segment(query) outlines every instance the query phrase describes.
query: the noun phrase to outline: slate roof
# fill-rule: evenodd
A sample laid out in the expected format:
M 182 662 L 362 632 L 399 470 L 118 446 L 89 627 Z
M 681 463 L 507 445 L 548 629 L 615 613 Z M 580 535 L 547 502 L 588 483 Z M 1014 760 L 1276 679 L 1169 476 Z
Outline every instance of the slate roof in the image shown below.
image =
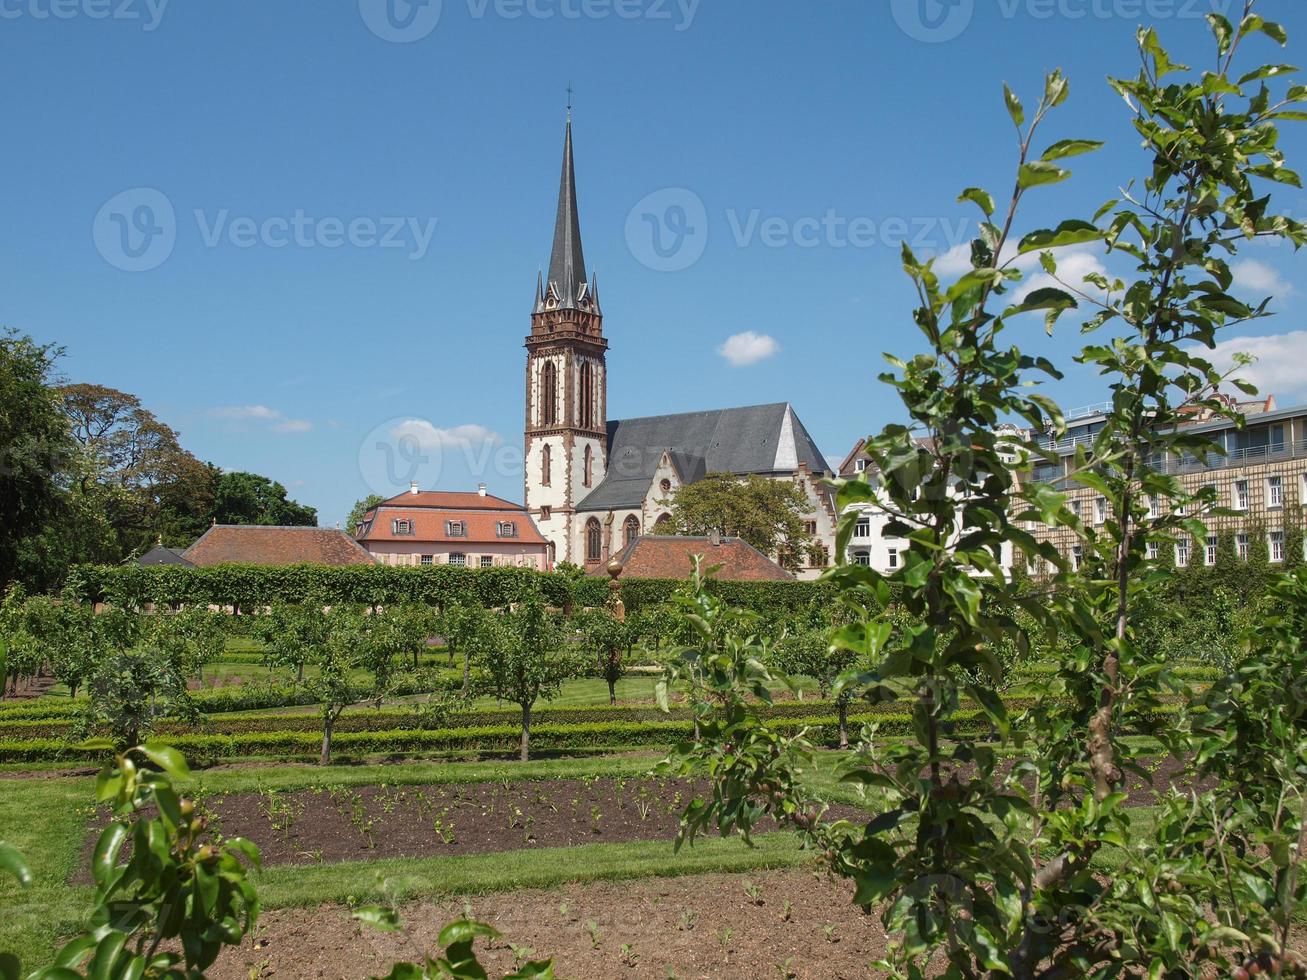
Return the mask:
M 795 577 L 745 541 L 737 538 L 720 538 L 716 544 L 708 537 L 645 535 L 637 538 L 616 557 L 624 566 L 619 578 L 684 579 L 691 575 L 694 555 L 702 555 L 705 569 L 718 565 L 723 566 L 714 576 L 722 580 L 743 581 L 774 581 L 791 580 Z M 591 574 L 607 575 L 606 568 L 600 564 Z
M 804 463 L 814 475 L 828 472 L 828 464 L 789 403 L 775 404 L 613 421 L 608 423 L 608 453 L 606 478 L 578 504 L 578 512 L 639 508 L 644 499 L 664 451 L 669 452 L 683 482 L 692 483 L 711 473 L 772 475 L 792 473 Z
M 191 566 L 190 562 L 183 557 L 185 549 L 167 547 L 157 544 L 154 548 L 138 557 L 137 563 L 143 566 L 166 565 Z
M 183 553 L 184 559 L 195 566 L 208 566 L 229 563 L 242 563 L 264 565 L 286 565 L 302 563 L 338 566 L 360 564 L 375 564 L 375 559 L 342 530 L 325 528 L 246 525 L 214 525 Z
M 597 281 L 587 283 L 580 229 L 575 176 L 571 121 L 569 117 L 567 124 L 556 221 L 547 280 L 538 283 L 535 313 L 545 309 L 546 289 L 553 294 L 556 301 L 555 309 L 586 309 L 598 313 Z

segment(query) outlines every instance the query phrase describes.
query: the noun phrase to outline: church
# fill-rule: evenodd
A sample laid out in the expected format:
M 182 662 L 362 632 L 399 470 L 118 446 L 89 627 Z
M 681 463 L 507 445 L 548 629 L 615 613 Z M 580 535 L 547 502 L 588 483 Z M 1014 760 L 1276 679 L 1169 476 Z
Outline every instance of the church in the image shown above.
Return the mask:
M 549 544 L 551 564 L 564 561 L 593 569 L 669 518 L 670 499 L 679 487 L 711 474 L 756 475 L 796 483 L 809 501 L 805 521 L 811 543 L 797 576 L 815 578 L 834 553 L 836 522 L 833 495 L 818 483 L 831 469 L 789 402 L 620 420 L 608 418 L 606 355 L 608 344 L 596 278 L 587 278 L 579 221 L 571 121 L 569 112 L 553 241 L 547 277 L 538 277 L 527 350 L 525 417 L 525 507 Z

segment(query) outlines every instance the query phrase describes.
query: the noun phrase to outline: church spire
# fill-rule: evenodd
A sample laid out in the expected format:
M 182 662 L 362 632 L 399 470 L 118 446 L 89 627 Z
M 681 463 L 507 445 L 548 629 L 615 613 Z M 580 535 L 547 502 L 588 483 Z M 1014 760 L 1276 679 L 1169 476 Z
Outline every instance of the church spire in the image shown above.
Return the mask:
M 570 110 L 569 104 L 569 117 L 566 128 L 565 143 L 556 221 L 544 303 L 537 303 L 537 313 L 544 309 L 595 309 L 588 285 L 581 240 L 575 178 Z

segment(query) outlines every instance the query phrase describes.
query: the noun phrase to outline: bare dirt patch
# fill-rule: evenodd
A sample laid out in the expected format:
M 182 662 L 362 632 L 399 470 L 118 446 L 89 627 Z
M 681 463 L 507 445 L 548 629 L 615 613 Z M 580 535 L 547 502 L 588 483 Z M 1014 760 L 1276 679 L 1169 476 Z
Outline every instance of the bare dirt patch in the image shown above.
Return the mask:
M 578 884 L 547 890 L 526 890 L 467 899 L 472 915 L 502 931 L 505 941 L 479 946 L 491 976 L 501 975 L 513 965 L 515 953 L 509 942 L 537 957 L 554 957 L 557 976 L 579 980 L 610 980 L 615 977 L 650 978 L 860 978 L 881 975 L 867 965 L 883 955 L 885 939 L 878 920 L 853 907 L 850 883 L 807 871 L 784 871 Z M 225 953 L 208 975 L 215 980 L 246 980 L 250 978 L 355 978 L 385 975 L 394 961 L 418 961 L 425 952 L 435 953 L 439 929 L 466 911 L 463 898 L 409 904 L 401 910 L 405 934 L 382 934 L 351 921 L 348 910 L 337 906 L 267 913 L 243 947 Z
M 570 847 L 589 844 L 673 839 L 682 812 L 691 799 L 708 791 L 707 784 L 657 778 L 522 781 L 414 786 L 323 786 L 309 790 L 205 796 L 198 801 L 212 828 L 227 837 L 246 837 L 259 845 L 265 865 L 310 864 L 357 860 L 492 853 L 524 849 Z M 832 818 L 864 816 L 864 812 L 851 807 L 832 807 Z M 85 868 L 97 835 L 88 833 Z M 758 830 L 775 829 L 765 823 Z

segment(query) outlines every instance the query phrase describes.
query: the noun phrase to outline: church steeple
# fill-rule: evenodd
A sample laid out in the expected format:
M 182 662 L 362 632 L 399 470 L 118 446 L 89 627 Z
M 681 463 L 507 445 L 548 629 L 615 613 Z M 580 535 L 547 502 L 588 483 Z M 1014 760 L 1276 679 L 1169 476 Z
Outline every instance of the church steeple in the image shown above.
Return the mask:
M 569 107 L 557 211 L 548 276 L 544 283 L 537 290 L 535 313 L 547 310 L 581 310 L 598 313 L 594 284 L 588 283 L 582 246 L 576 188 L 571 119 Z
M 603 480 L 607 470 L 607 431 L 606 340 L 595 278 L 588 282 L 581 240 L 569 105 L 555 227 L 548 272 L 538 277 L 530 334 L 526 338 L 527 359 L 525 413 L 525 504 L 552 547 L 552 560 L 583 561 L 576 507 Z

